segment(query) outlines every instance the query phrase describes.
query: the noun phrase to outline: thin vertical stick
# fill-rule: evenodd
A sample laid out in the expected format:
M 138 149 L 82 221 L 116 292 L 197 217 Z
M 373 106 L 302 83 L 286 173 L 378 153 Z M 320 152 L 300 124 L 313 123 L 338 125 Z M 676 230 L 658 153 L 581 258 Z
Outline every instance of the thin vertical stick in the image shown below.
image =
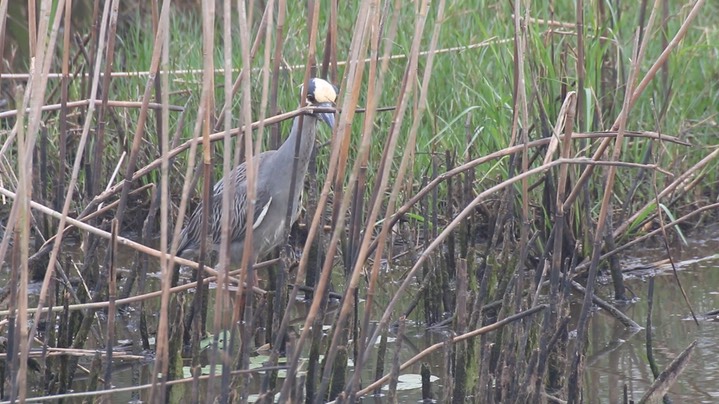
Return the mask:
M 30 200 L 32 193 L 32 171 L 24 162 L 32 156 L 32 150 L 28 149 L 25 133 L 24 121 L 21 116 L 17 126 L 18 160 L 18 191 L 15 203 L 19 206 L 18 213 L 18 227 L 16 231 L 21 236 L 15 241 L 19 244 L 20 258 L 19 275 L 20 273 L 19 285 L 12 285 L 13 288 L 18 287 L 17 304 L 18 313 L 17 324 L 19 339 L 19 347 L 14 350 L 19 353 L 19 365 L 16 383 L 13 387 L 13 393 L 17 392 L 17 397 L 22 404 L 25 400 L 27 395 L 27 366 L 29 346 L 28 333 L 28 276 L 29 270 L 28 266 L 29 248 Z
M 5 46 L 6 42 L 6 31 L 7 13 L 9 0 L 0 0 L 0 55 L 4 55 Z M 0 63 L 0 84 L 2 84 L 1 78 L 2 80 L 3 63 Z
M 223 0 L 223 47 L 224 67 L 224 91 L 223 120 L 225 132 L 223 142 L 223 177 L 226 181 L 222 195 L 220 230 L 221 234 L 220 241 L 220 256 L 219 260 L 220 274 L 216 296 L 214 315 L 214 328 L 216 334 L 230 326 L 231 334 L 229 341 L 225 337 L 223 352 L 233 352 L 235 347 L 236 327 L 226 324 L 221 324 L 229 301 L 229 283 L 226 274 L 229 269 L 230 221 L 229 223 L 231 198 L 235 193 L 235 183 L 231 174 L 232 166 L 232 141 L 230 132 L 232 119 L 232 44 L 231 27 L 232 23 L 231 0 Z M 223 355 L 221 386 L 221 397 L 220 402 L 229 402 L 229 394 L 231 363 L 230 355 Z M 250 66 L 243 66 L 244 70 Z
M 373 296 L 379 273 L 379 266 L 384 250 L 385 241 L 391 227 L 389 218 L 394 212 L 394 206 L 401 190 L 404 174 L 410 163 L 412 152 L 404 154 L 388 203 L 382 229 L 378 239 L 378 246 L 374 253 L 375 255 L 370 281 L 370 289 L 367 297 L 366 310 L 371 311 L 371 292 Z M 404 113 L 407 107 L 406 102 L 410 95 L 408 85 L 415 81 L 418 58 L 419 47 L 425 23 L 428 4 L 423 3 L 423 8 L 418 16 L 414 34 L 415 42 L 412 46 L 411 56 L 405 73 L 406 79 L 404 91 L 400 105 L 395 115 L 396 122 L 393 126 L 393 132 L 399 132 Z M 426 100 L 433 64 L 433 53 L 430 53 L 426 64 L 419 96 L 418 109 L 413 120 L 406 149 L 413 150 L 415 146 L 416 138 L 421 118 L 426 107 Z M 368 227 L 374 223 L 373 215 L 378 213 L 381 201 L 379 196 L 388 183 L 389 171 L 382 175 L 380 185 L 374 193 L 375 200 L 373 208 L 367 223 Z M 436 21 L 429 49 L 435 49 L 437 44 L 444 13 L 445 1 L 441 0 L 438 6 Z M 370 348 L 384 326 L 380 324 L 369 339 L 362 341 L 365 350 L 362 361 L 367 363 L 371 351 Z M 366 236 L 372 232 L 365 231 L 365 237 L 355 269 L 356 273 L 370 251 L 370 239 Z M 389 165 L 389 158 L 394 152 L 394 145 L 385 152 L 383 165 Z M 359 369 L 357 369 L 353 378 L 353 389 L 357 383 Z M 366 313 L 364 321 L 369 321 Z
M 278 9 L 275 44 L 273 56 L 272 75 L 272 79 L 269 102 L 270 104 L 270 116 L 274 116 L 278 114 L 279 108 L 277 102 L 279 82 L 279 75 L 280 63 L 282 59 L 282 53 L 284 41 L 284 29 L 287 5 L 285 0 L 278 0 Z M 273 148 L 278 148 L 281 143 L 279 132 L 280 125 L 273 125 L 271 129 L 270 139 L 270 143 Z M 266 45 L 269 46 L 269 41 Z
M 156 360 L 152 375 L 152 382 L 153 386 L 150 392 L 150 402 L 164 402 L 166 391 L 165 384 L 168 377 L 168 334 L 169 290 L 171 285 L 170 266 L 166 255 L 167 249 L 167 234 L 166 230 L 167 218 L 166 203 L 161 203 L 161 245 L 160 266 L 162 277 L 161 287 L 162 291 L 160 313 L 156 341 Z M 143 96 L 143 102 L 134 136 L 132 149 L 125 178 L 131 178 L 134 171 L 147 113 L 147 106 L 160 64 L 164 46 L 169 28 L 169 12 L 170 0 L 164 0 L 161 10 L 158 27 L 153 46 L 153 51 L 150 70 L 152 72 L 146 83 Z M 168 200 L 167 184 L 168 180 L 168 168 L 167 125 L 163 125 L 162 146 L 163 153 L 161 167 L 161 197 L 163 201 Z M 121 227 L 123 212 L 131 182 L 126 182 L 123 188 L 118 207 L 116 218 Z M 168 92 L 166 87 L 163 93 Z M 163 103 L 163 108 L 167 107 Z
M 54 209 L 61 210 L 61 199 L 64 194 L 64 190 L 66 171 L 66 158 L 68 129 L 67 120 L 68 110 L 67 106 L 68 98 L 68 87 L 70 79 L 69 74 L 70 38 L 72 30 L 71 18 L 72 10 L 72 0 L 66 0 L 64 13 L 63 36 L 63 51 L 61 73 L 62 71 L 61 88 L 61 106 L 59 120 L 60 137 L 59 142 L 58 163 L 55 188 Z
M 248 288 L 246 297 L 244 297 L 245 290 L 242 286 L 238 287 L 236 295 L 237 301 L 232 316 L 233 326 L 239 323 L 242 315 L 240 308 L 244 306 L 246 316 L 241 331 L 240 365 L 244 366 L 248 356 L 249 340 L 252 334 L 249 325 L 252 321 L 251 314 L 253 299 L 253 293 L 251 288 L 254 284 L 254 275 L 253 268 L 255 257 L 253 250 L 253 227 L 256 197 L 256 177 L 257 165 L 254 159 L 252 132 L 251 124 L 252 120 L 251 99 L 251 80 L 250 76 L 251 68 L 250 29 L 245 2 L 242 0 L 238 0 L 238 11 L 240 34 L 241 55 L 244 69 L 241 76 L 242 106 L 240 117 L 240 124 L 244 124 L 244 146 L 246 170 L 246 224 L 244 238 L 244 252 L 241 263 L 242 272 L 240 278 L 240 286 L 247 282 Z M 248 378 L 243 376 L 240 401 L 245 402 L 248 395 L 247 383 Z M 258 152 L 261 145 L 261 139 L 258 139 Z M 239 163 L 239 155 L 235 155 L 235 161 Z
M 27 142 L 28 151 L 33 150 L 36 134 L 40 119 L 41 107 L 47 83 L 47 77 L 53 58 L 53 52 L 61 19 L 61 13 L 55 13 L 49 40 L 45 46 L 51 6 L 51 1 L 42 3 L 38 43 L 36 61 L 41 61 L 41 69 L 32 81 L 32 85 L 26 89 L 26 99 L 28 90 L 33 87 L 32 93 L 31 108 L 28 121 Z M 51 279 L 57 254 L 51 256 L 38 300 L 38 305 L 42 307 Z M 28 341 L 32 341 L 40 318 L 36 316 L 36 321 L 32 322 L 32 326 L 28 336 Z M 27 165 L 32 166 L 32 152 L 28 153 L 28 158 L 23 162 Z M 64 0 L 60 0 L 56 5 L 58 10 L 64 10 Z M 0 262 L 5 252 L 0 251 Z M 28 342 L 27 350 L 32 342 Z M 82 153 L 77 153 L 79 158 Z M 64 216 L 68 215 L 66 210 Z
M 31 59 L 37 56 L 36 54 L 37 48 L 36 49 L 37 41 L 37 25 L 36 4 L 36 0 L 27 0 L 28 8 L 28 24 L 29 46 L 30 53 L 29 56 Z
M 108 270 L 108 299 L 107 328 L 106 351 L 106 368 L 104 378 L 104 389 L 112 389 L 112 373 L 113 355 L 115 320 L 116 281 L 115 276 L 115 269 L 118 245 L 117 240 L 119 225 L 116 219 L 111 222 L 110 257 L 110 264 Z M 107 402 L 108 396 L 103 396 L 103 401 Z
M 318 230 L 320 220 L 324 210 L 320 207 L 325 206 L 329 195 L 329 189 L 332 182 L 332 175 L 339 166 L 346 164 L 346 161 L 339 161 L 340 147 L 342 142 L 338 140 L 345 136 L 351 125 L 351 114 L 341 113 L 338 126 L 333 131 L 333 139 L 327 178 L 326 178 L 318 204 L 318 208 L 315 212 L 307 239 L 305 243 L 305 251 L 310 249 Z M 319 284 L 316 289 L 313 301 L 297 345 L 301 347 L 308 336 L 323 299 L 323 295 L 329 281 L 332 259 L 340 233 L 343 232 L 343 221 L 339 221 L 335 228 L 322 272 Z M 354 79 L 353 75 L 357 69 L 357 63 L 352 63 L 346 72 L 346 77 L 352 77 L 347 84 L 347 88 L 352 90 L 345 92 L 342 107 L 343 111 L 354 110 L 359 92 L 360 81 Z M 368 2 L 363 2 L 359 11 L 360 21 L 356 24 L 350 51 L 349 60 L 360 60 L 364 58 L 360 53 L 361 38 L 365 32 L 362 20 L 366 20 Z M 289 396 L 291 385 L 295 376 L 301 352 L 299 348 L 288 362 L 289 368 L 280 393 L 280 401 Z M 280 330 L 286 329 L 298 288 L 294 287 L 283 316 Z M 301 258 L 296 277 L 297 284 L 303 282 L 306 271 L 309 254 L 304 254 Z M 339 217 L 343 217 L 345 206 L 336 213 Z M 310 43 L 310 56 L 314 55 L 314 45 Z M 313 27 L 311 39 L 316 38 L 316 27 Z M 305 72 L 305 83 L 309 78 L 309 71 Z M 306 85 L 303 92 L 303 97 L 306 97 Z M 274 349 L 278 349 L 276 344 Z
M 576 109 L 577 125 L 580 130 L 590 130 L 589 128 L 585 128 L 585 122 L 587 118 L 584 111 L 584 94 L 585 70 L 584 21 L 584 0 L 576 0 L 576 22 L 577 48 L 576 71 L 577 76 Z M 567 166 L 562 166 L 563 168 Z
M 585 341 L 588 326 L 589 316 L 598 267 L 608 211 L 613 191 L 616 172 L 616 166 L 608 166 L 607 178 L 596 229 L 594 235 L 592 250 L 592 256 L 583 304 L 577 327 L 577 335 L 574 353 L 571 359 L 571 370 L 568 383 L 568 403 L 579 403 L 580 392 L 579 387 L 584 353 Z M 618 118 L 619 126 L 614 148 L 610 161 L 618 161 L 621 154 L 625 129 L 628 116 L 633 92 L 633 84 L 639 72 L 639 43 L 637 34 L 635 39 L 634 56 L 624 100 L 623 107 Z

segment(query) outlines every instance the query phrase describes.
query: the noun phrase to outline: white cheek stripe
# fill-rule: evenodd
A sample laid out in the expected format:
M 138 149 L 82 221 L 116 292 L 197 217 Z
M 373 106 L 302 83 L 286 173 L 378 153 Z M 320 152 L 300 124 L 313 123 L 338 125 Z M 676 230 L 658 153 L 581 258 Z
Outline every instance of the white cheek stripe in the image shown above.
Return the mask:
M 253 225 L 253 230 L 257 229 L 260 225 L 265 217 L 269 209 L 270 205 L 272 201 L 272 197 L 270 197 L 267 203 L 262 209 L 259 216 Z

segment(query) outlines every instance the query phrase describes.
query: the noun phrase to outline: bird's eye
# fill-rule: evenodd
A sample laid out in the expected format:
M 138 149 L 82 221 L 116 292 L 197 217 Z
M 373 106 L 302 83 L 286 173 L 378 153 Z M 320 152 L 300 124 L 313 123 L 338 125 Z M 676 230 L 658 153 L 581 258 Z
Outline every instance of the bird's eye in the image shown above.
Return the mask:
M 314 95 L 314 94 L 311 93 L 307 95 L 307 99 L 309 103 L 314 104 L 316 103 L 316 99 Z

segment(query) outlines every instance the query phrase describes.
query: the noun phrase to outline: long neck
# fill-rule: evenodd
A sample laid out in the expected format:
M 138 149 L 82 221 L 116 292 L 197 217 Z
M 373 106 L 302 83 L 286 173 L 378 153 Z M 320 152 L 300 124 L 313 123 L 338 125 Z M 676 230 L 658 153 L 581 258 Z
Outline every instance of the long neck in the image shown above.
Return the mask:
M 297 165 L 297 174 L 299 174 L 296 180 L 296 185 L 301 187 L 306 173 L 311 153 L 313 149 L 316 135 L 317 118 L 310 115 L 299 116 L 294 118 L 291 133 L 287 140 L 283 143 L 277 151 L 276 157 L 286 165 L 288 174 L 292 172 L 297 142 L 300 141 Z M 299 129 L 301 119 L 302 125 L 301 132 Z

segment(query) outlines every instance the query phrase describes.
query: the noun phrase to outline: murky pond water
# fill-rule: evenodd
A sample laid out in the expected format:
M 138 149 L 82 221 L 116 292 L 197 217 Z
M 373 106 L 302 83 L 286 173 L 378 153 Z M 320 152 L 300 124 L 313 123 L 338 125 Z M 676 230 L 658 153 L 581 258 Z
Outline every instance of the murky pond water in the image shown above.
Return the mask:
M 687 367 L 668 393 L 675 403 L 718 403 L 719 398 L 719 318 L 700 318 L 699 327 L 695 323 L 668 264 L 661 264 L 658 271 L 650 270 L 639 271 L 628 275 L 627 284 L 637 297 L 636 301 L 626 307 L 624 312 L 641 325 L 645 325 L 648 307 L 648 276 L 655 274 L 654 302 L 652 318 L 654 356 L 661 371 L 693 341 L 697 340 L 697 346 Z M 647 361 L 645 329 L 635 334 L 628 333 L 612 318 L 602 313 L 596 313 L 592 321 L 589 336 L 590 344 L 585 381 L 587 403 L 620 403 L 625 383 L 632 398 L 638 401 L 654 379 Z M 719 309 L 719 226 L 713 225 L 693 234 L 686 245 L 672 250 L 680 279 L 694 311 L 698 315 Z M 663 247 L 645 247 L 626 254 L 624 264 L 646 264 L 667 258 Z M 611 295 L 610 287 L 605 287 L 598 292 Z
M 661 370 L 695 339 L 699 343 L 688 366 L 669 393 L 674 402 L 710 403 L 719 402 L 719 365 L 716 360 L 719 355 L 719 320 L 701 318 L 699 327 L 694 323 L 669 266 L 661 265 L 657 268 L 627 272 L 627 285 L 636 298 L 632 303 L 622 307 L 627 314 L 641 325 L 646 324 L 648 278 L 655 275 L 653 323 L 654 355 Z M 625 384 L 631 398 L 638 400 L 653 380 L 646 357 L 645 331 L 630 333 L 611 317 L 600 311 L 595 313 L 590 326 L 587 368 L 585 375 L 585 400 L 589 403 L 620 403 Z M 719 226 L 714 226 L 693 234 L 687 245 L 673 251 L 682 283 L 695 312 L 699 315 L 719 308 Z M 420 321 L 409 319 L 400 360 L 404 362 L 430 345 L 445 340 L 447 336 L 441 331 L 427 331 Z M 112 384 L 117 387 L 129 387 L 150 382 L 151 361 L 134 360 L 125 361 L 117 360 Z M 623 256 L 623 266 L 647 265 L 665 258 L 664 248 L 644 246 Z M 434 398 L 441 398 L 444 383 L 446 356 L 441 350 L 426 358 L 425 362 L 430 364 L 433 375 L 439 378 L 432 385 Z M 118 340 L 138 340 L 139 313 L 132 312 L 118 318 L 116 335 Z M 399 402 L 417 402 L 421 397 L 419 386 L 410 379 L 398 393 Z M 129 402 L 134 399 L 147 400 L 148 390 L 140 392 L 126 392 L 113 394 L 113 402 Z M 299 327 L 307 306 L 304 302 L 296 304 L 295 327 Z M 129 271 L 136 253 L 125 251 L 121 267 Z M 372 358 L 364 373 L 365 383 L 374 379 L 374 365 L 376 358 Z M 157 277 L 148 277 L 148 291 L 159 288 Z M 88 383 L 79 377 L 74 387 L 76 391 L 84 391 Z M 611 296 L 611 286 L 601 286 L 597 292 L 605 297 Z M 419 362 L 402 373 L 419 375 L 420 367 Z M 160 302 L 156 299 L 145 303 L 157 308 L 147 311 L 157 315 Z M 382 294 L 391 295 L 392 281 L 386 281 L 382 287 L 387 288 Z M 253 390 L 259 390 L 260 377 L 255 377 L 252 382 Z M 382 402 L 382 398 L 366 397 L 363 402 Z M 328 313 L 326 323 L 331 323 L 335 313 Z M 130 348 L 131 353 L 142 354 L 138 348 Z M 396 283 L 401 280 L 401 270 L 396 275 Z M 387 352 L 393 352 L 391 343 Z M 390 363 L 386 360 L 386 372 Z

